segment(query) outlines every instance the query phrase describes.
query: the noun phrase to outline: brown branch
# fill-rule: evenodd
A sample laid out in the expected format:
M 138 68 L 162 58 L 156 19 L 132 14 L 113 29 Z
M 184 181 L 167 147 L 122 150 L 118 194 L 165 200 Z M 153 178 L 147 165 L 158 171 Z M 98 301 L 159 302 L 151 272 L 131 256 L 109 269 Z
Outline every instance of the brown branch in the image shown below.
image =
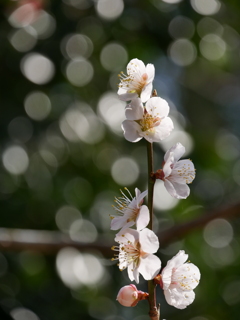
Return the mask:
M 174 226 L 171 228 L 158 234 L 159 239 L 161 244 L 161 246 L 165 246 L 172 242 L 173 241 L 178 238 L 182 238 L 187 234 L 191 232 L 196 229 L 201 228 L 207 224 L 209 222 L 217 218 L 226 218 L 228 219 L 234 217 L 232 216 L 240 215 L 240 203 L 236 203 L 229 206 L 227 206 L 214 209 L 190 221 Z
M 29 250 L 38 251 L 47 254 L 55 253 L 61 249 L 69 246 L 77 248 L 81 251 L 98 250 L 106 257 L 112 257 L 113 253 L 110 247 L 111 247 L 113 243 L 109 243 L 109 240 L 103 237 L 99 237 L 94 243 L 84 243 L 72 240 L 69 236 L 58 231 L 14 229 L 0 228 L 0 251 L 18 251 Z M 215 218 L 225 218 L 229 219 L 240 214 L 240 203 L 236 203 L 231 206 L 216 209 L 206 213 L 188 222 L 180 224 L 158 234 L 160 241 L 161 247 L 164 247 L 176 239 L 179 239 L 196 229 L 202 227 Z

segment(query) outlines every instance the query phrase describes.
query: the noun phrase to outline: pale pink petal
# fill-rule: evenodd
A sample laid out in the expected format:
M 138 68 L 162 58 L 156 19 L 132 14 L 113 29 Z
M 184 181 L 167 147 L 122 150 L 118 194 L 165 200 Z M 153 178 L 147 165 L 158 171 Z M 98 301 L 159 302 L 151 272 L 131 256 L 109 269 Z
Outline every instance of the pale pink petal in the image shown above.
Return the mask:
M 172 166 L 174 160 L 173 153 L 170 153 L 168 157 L 165 161 L 166 161 L 163 167 L 163 169 L 164 177 L 167 178 L 172 172 L 172 170 L 171 166 Z
M 146 72 L 145 63 L 144 65 L 143 61 L 136 58 L 133 59 L 128 63 L 127 68 L 127 73 L 130 74 L 133 72 L 133 73 L 137 73 L 140 76 Z
M 181 279 L 181 280 L 179 283 L 179 289 L 186 291 L 190 291 L 194 289 L 199 283 L 200 277 L 200 272 L 198 268 L 198 267 L 191 263 L 185 263 L 177 268 L 174 275 L 175 277 Z
M 190 192 L 190 190 L 187 184 L 181 184 L 176 182 L 170 181 L 167 178 L 164 182 L 164 185 L 167 190 L 172 197 L 179 199 L 185 199 L 189 196 Z
M 152 279 L 158 274 L 161 267 L 161 263 L 160 259 L 156 256 L 152 254 L 150 254 L 141 258 L 138 270 L 141 273 L 145 280 L 150 280 Z
M 127 105 L 125 111 L 125 115 L 128 120 L 138 120 L 143 118 L 143 115 L 144 111 L 142 103 L 140 98 L 135 98 L 137 99 L 133 99 L 130 104 Z
M 141 97 L 141 101 L 144 103 L 148 100 L 149 100 L 152 94 L 152 90 L 153 86 L 151 81 L 150 83 L 147 84 L 143 89 L 140 96 Z
M 152 82 L 155 76 L 155 68 L 153 64 L 147 64 L 146 68 L 146 72 L 148 76 L 148 82 L 152 81 L 150 82 Z
M 181 143 L 177 143 L 177 144 L 170 148 L 166 153 L 164 157 L 165 162 L 168 157 L 170 155 L 168 154 L 173 152 L 174 156 L 174 163 L 176 163 L 182 156 L 185 152 L 185 148 Z
M 148 193 L 148 190 L 146 190 L 140 194 L 139 193 L 138 197 L 136 193 L 136 199 L 138 204 L 140 204 L 145 197 Z
M 153 231 L 147 228 L 146 228 L 139 232 L 139 240 L 141 247 L 141 251 L 148 253 L 154 253 L 158 250 L 159 246 L 159 242 L 158 238 Z
M 154 128 L 152 129 L 147 131 L 141 132 L 139 132 L 139 135 L 144 138 L 149 142 L 151 143 L 155 142 L 159 142 L 161 140 L 156 140 L 155 138 L 156 136 L 155 131 L 156 133 L 156 128 Z
M 145 228 L 148 225 L 150 218 L 149 210 L 147 206 L 146 205 L 142 205 L 140 209 L 138 215 L 136 219 L 136 226 L 137 230 L 141 230 Z
M 169 112 L 169 106 L 166 100 L 163 99 L 159 97 L 152 97 L 147 101 L 146 106 L 145 106 L 148 113 L 155 117 L 161 117 L 159 118 L 167 117 Z
M 131 281 L 135 280 L 134 277 L 133 273 L 133 269 L 134 267 L 132 262 L 128 267 L 127 270 L 129 278 Z
M 139 283 L 139 274 L 138 267 L 134 267 L 134 264 L 132 263 L 130 264 L 129 265 L 127 271 L 128 271 L 128 275 L 130 280 L 133 281 L 135 280 L 136 283 Z
M 131 93 L 127 92 L 127 90 L 123 88 L 119 88 L 117 94 L 119 95 L 119 99 L 123 101 L 130 101 L 138 97 L 138 94 L 136 93 Z
M 123 227 L 126 223 L 126 218 L 122 216 L 118 216 L 114 217 L 111 221 L 111 230 L 117 230 L 123 228 Z
M 172 120 L 168 117 L 167 117 L 163 119 L 162 118 L 160 125 L 156 127 L 155 128 L 154 141 L 157 142 L 158 142 L 168 137 L 173 129 L 174 128 Z
M 133 243 L 139 240 L 139 232 L 136 230 L 134 230 L 129 228 L 127 229 L 122 230 L 116 234 L 115 239 L 116 242 L 119 242 L 127 244 L 129 241 Z
M 195 293 L 193 291 L 189 291 L 183 292 L 185 291 L 179 291 L 175 288 L 171 290 L 165 290 L 164 293 L 166 300 L 168 304 L 173 306 L 179 309 L 184 309 L 194 301 L 195 297 Z
M 141 128 L 135 121 L 128 120 L 124 120 L 122 124 L 122 128 L 124 133 L 124 137 L 127 138 L 125 139 L 131 142 L 137 142 L 142 139 L 142 136 L 140 136 Z

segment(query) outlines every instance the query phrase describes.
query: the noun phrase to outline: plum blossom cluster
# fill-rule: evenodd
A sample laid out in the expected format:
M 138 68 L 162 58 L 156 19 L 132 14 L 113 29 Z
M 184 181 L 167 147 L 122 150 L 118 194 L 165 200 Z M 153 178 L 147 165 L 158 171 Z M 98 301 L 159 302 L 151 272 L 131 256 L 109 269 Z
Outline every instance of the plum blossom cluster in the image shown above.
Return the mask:
M 159 284 L 163 290 L 167 303 L 179 309 L 183 309 L 193 302 L 195 297 L 193 289 L 198 285 L 200 278 L 200 271 L 194 264 L 187 262 L 188 256 L 182 249 L 170 260 L 160 274 L 161 266 L 161 260 L 157 257 L 156 253 L 159 248 L 159 241 L 157 235 L 149 228 L 150 214 L 149 210 L 143 199 L 148 195 L 148 190 L 142 192 L 136 187 L 134 197 L 126 187 L 120 197 L 116 197 L 114 208 L 115 214 L 111 216 L 111 230 L 119 230 L 114 239 L 119 244 L 111 248 L 115 253 L 112 260 L 119 260 L 118 266 L 121 271 L 127 269 L 129 280 L 139 283 L 140 274 L 146 280 L 153 280 L 155 284 Z M 141 60 L 132 59 L 127 66 L 127 74 L 121 72 L 119 76 L 120 80 L 118 94 L 120 99 L 127 102 L 125 110 L 126 120 L 123 121 L 122 126 L 124 137 L 131 142 L 137 142 L 144 138 L 148 143 L 159 142 L 169 136 L 174 127 L 169 114 L 170 109 L 167 101 L 157 96 L 156 92 L 153 88 L 153 82 L 156 70 L 152 64 L 145 65 Z M 162 165 L 155 173 L 151 172 L 152 178 L 162 180 L 166 189 L 171 196 L 180 199 L 186 199 L 190 193 L 189 184 L 195 179 L 195 167 L 190 159 L 179 160 L 185 152 L 185 148 L 179 141 L 166 152 Z M 121 288 L 117 296 L 118 302 L 127 307 L 134 306 L 141 300 L 149 299 L 149 294 L 138 290 L 135 285 L 131 284 Z

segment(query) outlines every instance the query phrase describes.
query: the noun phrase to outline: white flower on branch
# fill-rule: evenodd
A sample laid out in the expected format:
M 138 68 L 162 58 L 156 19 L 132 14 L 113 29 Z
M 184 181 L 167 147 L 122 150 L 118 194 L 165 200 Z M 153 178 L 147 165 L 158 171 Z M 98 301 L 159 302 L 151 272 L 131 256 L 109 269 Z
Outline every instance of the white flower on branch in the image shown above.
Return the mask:
M 195 294 L 192 290 L 198 285 L 200 278 L 200 272 L 197 266 L 191 263 L 186 263 L 188 256 L 184 250 L 180 250 L 172 259 L 168 261 L 167 266 L 162 270 L 161 276 L 162 286 L 167 303 L 179 309 L 184 309 L 193 302 L 195 298 Z
M 157 170 L 156 174 L 156 178 L 160 179 L 164 181 L 164 185 L 167 190 L 171 196 L 180 199 L 184 199 L 188 197 L 190 193 L 190 189 L 187 184 L 191 183 L 195 177 L 195 169 L 193 164 L 191 160 L 187 159 L 182 160 L 178 161 L 185 152 L 185 147 L 180 143 L 178 143 L 167 151 L 164 157 L 164 161 L 163 168 L 159 170 Z
M 122 71 L 119 75 L 120 81 L 118 93 L 120 99 L 124 101 L 128 101 L 133 99 L 139 97 L 141 98 L 142 102 L 146 102 L 150 97 L 152 93 L 152 84 L 155 74 L 155 67 L 151 64 L 147 64 L 147 66 L 140 60 L 135 58 L 130 61 L 127 66 L 127 76 Z
M 131 142 L 137 142 L 143 138 L 144 138 L 151 143 L 154 142 L 158 142 L 169 136 L 169 135 L 173 128 L 173 124 L 172 120 L 168 117 L 169 111 L 169 106 L 166 100 L 159 97 L 153 97 L 149 99 L 144 107 L 142 103 L 140 98 L 134 99 L 130 104 L 126 106 L 126 110 L 125 113 L 127 120 L 123 120 L 122 127 L 126 139 Z
M 137 305 L 137 304 L 140 300 L 144 300 L 148 298 L 149 294 L 138 290 L 136 286 L 132 284 L 122 287 L 119 291 L 117 297 L 117 301 L 124 306 L 129 307 L 133 307 Z
M 144 197 L 147 195 L 147 190 L 141 193 L 139 189 L 135 188 L 135 195 L 134 199 L 131 194 L 127 188 L 124 189 L 129 193 L 130 199 L 126 194 L 121 191 L 123 197 L 115 198 L 116 206 L 113 206 L 119 216 L 111 216 L 112 221 L 111 222 L 111 230 L 115 230 L 132 227 L 135 223 L 137 230 L 141 230 L 145 228 L 148 224 L 150 219 L 150 216 L 148 208 L 146 205 L 142 205 Z
M 119 243 L 119 246 L 112 247 L 112 250 L 120 252 L 111 260 L 119 260 L 119 269 L 123 270 L 127 268 L 129 277 L 131 281 L 135 280 L 139 284 L 139 274 L 142 274 L 145 280 L 150 280 L 154 278 L 158 273 L 161 267 L 161 262 L 159 258 L 153 254 L 157 251 L 159 247 L 159 243 L 158 238 L 153 231 L 146 228 L 140 231 L 134 230 L 129 228 L 119 232 L 115 237 L 115 241 Z

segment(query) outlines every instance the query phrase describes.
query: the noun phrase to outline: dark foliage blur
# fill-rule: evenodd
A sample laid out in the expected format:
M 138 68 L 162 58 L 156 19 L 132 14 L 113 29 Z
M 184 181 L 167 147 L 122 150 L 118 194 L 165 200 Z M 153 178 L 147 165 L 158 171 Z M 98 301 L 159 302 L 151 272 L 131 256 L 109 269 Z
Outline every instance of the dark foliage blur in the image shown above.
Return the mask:
M 126 186 L 133 194 L 135 186 L 145 191 L 147 182 L 146 141 L 133 144 L 124 140 L 121 131 L 125 104 L 116 96 L 119 71 L 124 71 L 130 59 L 136 58 L 155 65 L 156 73 L 154 85 L 159 95 L 169 102 L 175 127 L 174 132 L 161 144 L 154 144 L 155 168 L 160 168 L 164 152 L 179 140 L 186 148 L 186 157 L 191 157 L 197 169 L 197 175 L 191 187 L 189 199 L 179 201 L 167 195 L 161 182 L 157 182 L 155 192 L 155 231 L 161 232 L 179 223 L 196 218 L 207 210 L 229 206 L 239 200 L 240 170 L 240 108 L 240 6 L 239 1 L 201 0 L 94 0 L 22 0 L 16 1 L 2 0 L 0 28 L 0 105 L 1 109 L 0 124 L 1 153 L 0 176 L 0 242 L 11 236 L 11 228 L 20 239 L 35 242 L 48 240 L 46 233 L 39 234 L 21 229 L 58 231 L 86 244 L 96 241 L 99 235 L 114 245 L 114 232 L 109 229 L 114 196 L 119 196 L 119 189 Z M 16 320 L 74 320 L 87 319 L 122 320 L 126 319 L 147 320 L 148 304 L 142 301 L 134 308 L 121 307 L 115 300 L 120 287 L 129 283 L 126 272 L 120 272 L 115 263 L 96 250 L 82 252 L 69 246 L 53 254 L 45 254 L 41 251 L 17 250 L 10 246 L 0 252 L 0 308 Z M 162 292 L 158 291 L 161 308 L 161 319 L 174 320 L 239 320 L 240 290 L 240 250 L 239 217 L 229 220 L 216 218 L 204 227 L 158 251 L 163 264 L 181 249 L 189 253 L 189 259 L 200 268 L 202 277 L 194 303 L 184 310 L 178 310 L 166 304 Z M 138 287 L 146 291 L 146 284 L 143 280 Z

